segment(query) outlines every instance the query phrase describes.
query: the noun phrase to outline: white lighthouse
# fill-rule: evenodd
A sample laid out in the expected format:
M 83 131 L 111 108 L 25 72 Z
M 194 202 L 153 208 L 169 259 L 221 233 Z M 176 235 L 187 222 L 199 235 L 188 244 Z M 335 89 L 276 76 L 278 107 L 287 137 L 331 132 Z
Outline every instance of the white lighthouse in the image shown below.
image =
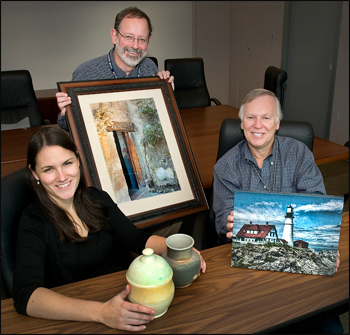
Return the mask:
M 286 240 L 287 241 L 289 246 L 293 246 L 293 217 L 294 219 L 293 213 L 293 209 L 291 205 L 287 208 L 287 214 L 286 212 L 284 227 L 282 239 Z

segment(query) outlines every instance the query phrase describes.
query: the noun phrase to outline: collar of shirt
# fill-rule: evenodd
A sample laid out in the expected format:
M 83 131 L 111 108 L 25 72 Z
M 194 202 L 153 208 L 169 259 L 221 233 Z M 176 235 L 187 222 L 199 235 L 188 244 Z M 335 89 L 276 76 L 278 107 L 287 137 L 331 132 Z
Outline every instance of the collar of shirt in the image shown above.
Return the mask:
M 119 68 L 115 61 L 114 55 L 113 54 L 114 48 L 112 48 L 109 53 L 110 58 L 112 63 L 113 69 L 114 69 L 116 74 L 119 79 L 126 78 L 137 78 L 138 76 L 139 68 L 142 61 L 127 75 L 126 72 Z
M 256 167 L 260 169 L 254 156 L 252 155 L 247 142 L 245 139 L 245 144 L 243 148 L 243 152 L 244 158 L 247 162 L 252 162 L 250 163 L 255 164 Z M 272 153 L 265 158 L 264 161 L 267 160 L 270 162 L 270 161 L 275 159 L 277 145 L 277 141 L 278 141 L 276 134 L 275 137 Z

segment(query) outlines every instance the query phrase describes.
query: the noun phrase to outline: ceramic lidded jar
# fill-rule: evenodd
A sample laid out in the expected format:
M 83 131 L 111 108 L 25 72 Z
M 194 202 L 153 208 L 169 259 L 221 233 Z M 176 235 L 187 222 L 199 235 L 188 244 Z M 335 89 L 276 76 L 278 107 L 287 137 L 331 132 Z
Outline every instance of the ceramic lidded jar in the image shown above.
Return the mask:
M 166 239 L 166 243 L 167 249 L 162 255 L 173 269 L 173 280 L 176 288 L 181 288 L 186 287 L 192 284 L 194 280 L 196 280 L 199 274 L 201 267 L 201 262 L 200 257 L 192 248 L 194 244 L 194 240 L 191 236 L 184 234 L 177 233 L 170 236 Z
M 153 308 L 155 310 L 154 319 L 165 314 L 173 299 L 175 290 L 173 279 L 173 271 L 165 259 L 158 255 L 154 254 L 153 249 L 147 248 L 143 250 L 142 255 L 135 258 L 127 270 L 126 277 L 131 289 L 129 296 L 131 302 Z

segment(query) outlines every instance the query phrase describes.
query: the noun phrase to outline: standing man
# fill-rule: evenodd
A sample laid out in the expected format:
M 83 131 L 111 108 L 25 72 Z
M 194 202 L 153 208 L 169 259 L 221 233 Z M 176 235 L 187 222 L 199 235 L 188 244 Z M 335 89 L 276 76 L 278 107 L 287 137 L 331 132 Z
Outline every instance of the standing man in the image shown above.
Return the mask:
M 170 75 L 170 71 L 164 71 L 158 72 L 158 68 L 149 58 L 145 58 L 153 29 L 150 18 L 142 11 L 135 7 L 128 7 L 117 14 L 114 27 L 110 32 L 112 42 L 114 46 L 107 55 L 101 56 L 83 63 L 75 70 L 72 77 L 72 81 L 97 80 L 109 79 L 126 78 L 148 77 L 157 75 L 162 79 L 168 79 L 174 90 L 174 77 Z M 66 106 L 71 103 L 71 99 L 67 93 L 59 92 L 56 93 L 57 103 L 60 110 L 57 122 L 62 129 L 68 130 L 65 118 Z

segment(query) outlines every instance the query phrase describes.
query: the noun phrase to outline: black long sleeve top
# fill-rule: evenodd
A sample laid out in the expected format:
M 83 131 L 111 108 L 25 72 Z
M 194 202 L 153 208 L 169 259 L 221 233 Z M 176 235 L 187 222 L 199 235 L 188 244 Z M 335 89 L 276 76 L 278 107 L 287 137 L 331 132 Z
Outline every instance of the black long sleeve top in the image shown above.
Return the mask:
M 44 209 L 37 198 L 24 210 L 19 224 L 16 251 L 16 259 L 14 272 L 13 293 L 14 305 L 18 313 L 27 315 L 26 310 L 28 301 L 32 293 L 39 287 L 50 288 L 127 269 L 133 259 L 129 251 L 141 254 L 148 239 L 151 235 L 135 226 L 122 212 L 106 192 L 90 187 L 89 192 L 93 198 L 108 209 L 109 218 L 105 225 L 99 232 L 93 233 L 89 232 L 88 239 L 82 242 L 59 242 L 58 232 L 52 224 Z

